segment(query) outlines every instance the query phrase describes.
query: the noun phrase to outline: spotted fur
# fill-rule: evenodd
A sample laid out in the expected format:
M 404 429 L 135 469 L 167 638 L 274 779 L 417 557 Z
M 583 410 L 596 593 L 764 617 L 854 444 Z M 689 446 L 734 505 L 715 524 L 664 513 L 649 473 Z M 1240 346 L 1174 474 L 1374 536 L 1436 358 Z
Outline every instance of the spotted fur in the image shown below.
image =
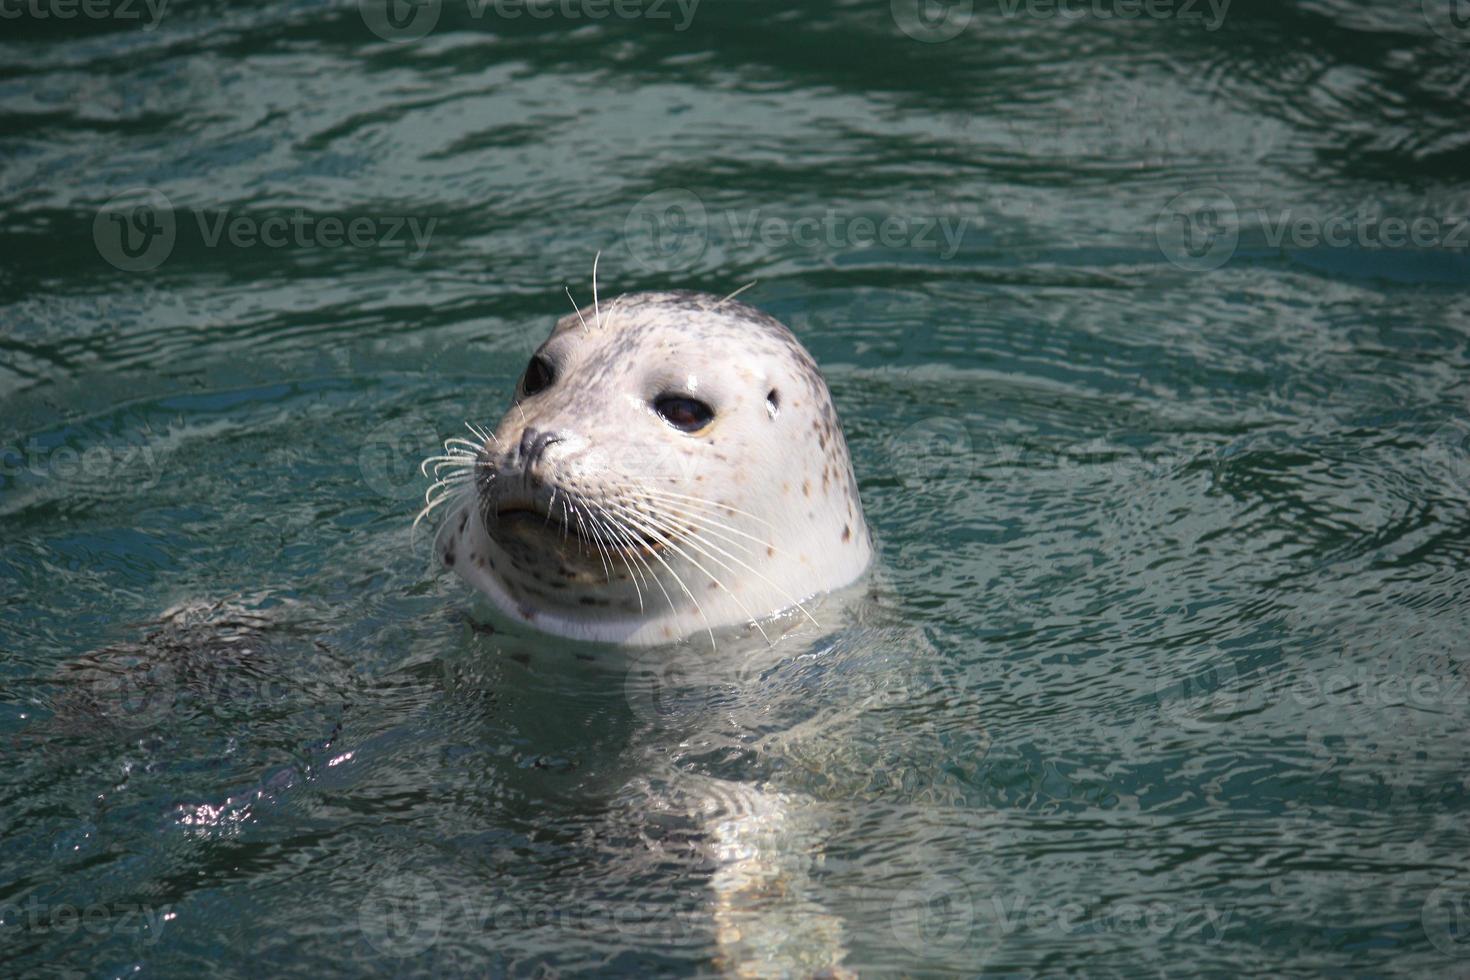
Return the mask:
M 631 294 L 560 319 L 536 354 L 552 367 L 553 381 L 545 390 L 526 396 L 519 384 L 511 407 L 491 434 L 460 454 L 469 473 L 435 544 L 442 562 L 492 599 L 504 612 L 544 631 L 583 639 L 645 645 L 761 620 L 858 579 L 871 560 L 871 542 L 846 444 L 825 381 L 809 353 L 780 321 L 742 302 L 683 291 Z M 676 430 L 653 411 L 652 401 L 669 392 L 698 398 L 716 409 L 712 423 L 695 434 Z

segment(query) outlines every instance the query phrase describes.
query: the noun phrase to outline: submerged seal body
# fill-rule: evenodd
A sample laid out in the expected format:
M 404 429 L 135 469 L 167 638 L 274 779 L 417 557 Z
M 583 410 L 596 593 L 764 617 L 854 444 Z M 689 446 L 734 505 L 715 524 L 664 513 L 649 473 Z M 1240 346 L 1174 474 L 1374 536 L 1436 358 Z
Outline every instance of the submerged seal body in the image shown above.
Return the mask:
M 870 562 L 872 546 L 847 448 L 826 384 L 809 354 L 783 324 L 746 303 L 688 291 L 632 294 L 561 319 L 529 362 L 507 414 L 483 440 L 451 440 L 439 462 L 452 503 L 435 544 L 436 555 L 507 614 L 545 632 L 586 640 L 641 645 L 661 643 L 766 618 L 858 579 Z

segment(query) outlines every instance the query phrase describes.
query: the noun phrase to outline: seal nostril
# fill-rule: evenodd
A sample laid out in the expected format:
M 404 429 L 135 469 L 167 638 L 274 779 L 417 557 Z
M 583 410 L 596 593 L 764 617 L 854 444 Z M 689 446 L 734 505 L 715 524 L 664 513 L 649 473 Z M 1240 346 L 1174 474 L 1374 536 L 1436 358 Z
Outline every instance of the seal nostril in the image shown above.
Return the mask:
M 523 432 L 518 448 L 519 454 L 523 459 L 528 461 L 534 450 L 536 440 L 539 434 L 538 430 L 527 427 Z
M 546 432 L 527 427 L 523 432 L 519 447 L 519 453 L 525 466 L 530 467 L 539 461 L 548 447 L 563 440 L 562 436 L 555 432 Z
M 766 397 L 767 407 L 770 417 L 774 420 L 779 412 L 780 404 L 779 394 L 776 388 L 771 388 Z

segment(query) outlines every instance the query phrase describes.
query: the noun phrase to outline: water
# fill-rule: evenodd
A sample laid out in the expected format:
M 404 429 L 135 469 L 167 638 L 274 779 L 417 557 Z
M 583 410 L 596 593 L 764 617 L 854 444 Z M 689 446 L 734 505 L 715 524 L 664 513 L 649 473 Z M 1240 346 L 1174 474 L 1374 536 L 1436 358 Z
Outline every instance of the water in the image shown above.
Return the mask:
M 1470 831 L 1465 824 L 1470 497 L 1468 28 L 1451 2 L 1246 2 L 1124 19 L 1121 6 L 957 5 L 726 2 L 598 18 L 577 4 L 515 19 L 446 0 L 433 27 L 351 4 L 175 2 L 158 16 L 8 20 L 0 47 L 0 324 L 0 627 L 5 698 L 0 699 L 0 955 L 9 974 L 711 973 L 720 955 L 717 843 L 771 819 L 763 856 L 800 863 L 771 948 L 797 963 L 839 931 L 848 966 L 864 974 L 1463 973 L 1470 965 Z M 809 638 L 735 678 L 680 672 L 693 647 L 632 663 L 515 631 L 471 629 L 472 597 L 414 552 L 406 529 L 425 486 L 412 464 L 467 419 L 491 422 L 571 289 L 584 304 L 595 252 L 604 293 L 667 287 L 735 290 L 791 325 L 828 373 L 881 553 L 881 603 L 823 645 Z M 149 626 L 181 603 L 183 623 Z

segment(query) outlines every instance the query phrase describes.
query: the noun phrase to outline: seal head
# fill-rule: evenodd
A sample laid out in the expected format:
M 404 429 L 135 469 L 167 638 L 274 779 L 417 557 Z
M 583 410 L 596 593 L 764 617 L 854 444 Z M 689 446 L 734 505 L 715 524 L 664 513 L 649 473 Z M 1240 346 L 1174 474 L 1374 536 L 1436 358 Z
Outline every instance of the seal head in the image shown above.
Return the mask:
M 869 564 L 872 548 L 847 448 L 825 383 L 810 355 L 783 324 L 747 304 L 689 291 L 630 294 L 602 305 L 599 312 L 563 317 L 531 359 L 506 415 L 484 441 L 447 446 L 446 464 L 461 471 L 446 482 L 457 494 L 435 543 L 437 557 L 507 613 L 539 630 L 580 639 L 638 645 L 661 643 L 742 623 L 760 621 L 857 579 Z

